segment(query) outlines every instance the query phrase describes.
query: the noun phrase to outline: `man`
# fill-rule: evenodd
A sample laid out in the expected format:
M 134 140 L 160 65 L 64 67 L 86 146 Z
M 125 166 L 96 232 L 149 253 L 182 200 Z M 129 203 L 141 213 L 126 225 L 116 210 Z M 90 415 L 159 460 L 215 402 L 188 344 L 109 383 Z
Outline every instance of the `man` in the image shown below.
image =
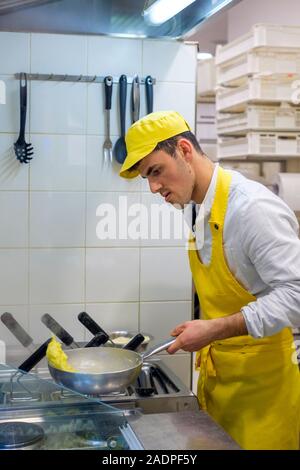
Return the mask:
M 298 449 L 300 421 L 300 380 L 298 364 L 293 359 L 293 339 L 291 328 L 300 326 L 300 241 L 297 236 L 298 226 L 295 216 L 283 201 L 262 185 L 245 178 L 237 172 L 224 170 L 210 161 L 204 154 L 185 120 L 175 111 L 151 113 L 131 126 L 126 136 L 127 156 L 120 173 L 122 177 L 131 178 L 140 175 L 148 180 L 152 192 L 161 194 L 168 203 L 184 206 L 190 202 L 204 206 L 204 244 L 199 243 L 200 212 L 195 224 L 195 232 L 190 244 L 189 257 L 191 269 L 201 308 L 201 320 L 189 321 L 177 326 L 171 333 L 177 339 L 167 352 L 173 353 L 180 349 L 197 352 L 197 361 L 200 366 L 198 397 L 201 405 L 244 449 Z

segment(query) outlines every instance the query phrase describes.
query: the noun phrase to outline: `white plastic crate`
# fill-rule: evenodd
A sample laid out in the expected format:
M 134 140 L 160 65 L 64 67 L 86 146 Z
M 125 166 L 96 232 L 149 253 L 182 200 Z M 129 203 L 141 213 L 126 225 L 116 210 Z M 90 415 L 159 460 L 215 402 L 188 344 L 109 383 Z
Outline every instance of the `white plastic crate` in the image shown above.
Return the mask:
M 215 102 L 198 102 L 197 105 L 197 121 L 199 121 L 207 119 L 215 119 L 216 117 L 216 106 Z
M 244 158 L 249 156 L 256 157 L 279 157 L 283 158 L 300 157 L 300 134 L 285 134 L 281 133 L 274 134 L 248 133 L 247 136 L 229 139 L 220 139 L 218 143 L 218 156 L 220 159 L 225 158 Z
M 295 79 L 300 77 L 300 50 L 288 50 L 292 52 L 271 51 L 258 49 L 236 57 L 231 60 L 219 65 L 217 68 L 217 81 L 218 85 L 240 85 L 244 83 L 249 76 L 258 75 L 272 75 L 287 76 L 294 75 Z
M 216 66 L 230 60 L 253 49 L 266 47 L 270 48 L 293 49 L 300 48 L 300 26 L 289 26 L 265 24 L 256 24 L 251 28 L 250 32 L 223 46 L 218 46 L 216 52 Z
M 248 105 L 244 113 L 219 114 L 217 120 L 217 131 L 218 135 L 243 135 L 250 131 L 267 131 L 271 132 L 286 131 L 296 132 L 300 133 L 300 108 L 293 107 L 287 104 L 284 104 L 280 106 L 262 106 Z
M 217 138 L 216 124 L 215 119 L 214 121 L 198 122 L 196 125 L 196 135 L 198 140 L 204 140 L 202 139 L 209 140 L 216 140 Z
M 209 158 L 209 159 L 213 161 L 217 161 L 218 160 L 217 153 L 217 142 L 213 143 L 200 142 L 202 141 L 198 139 L 202 150 Z
M 246 110 L 246 105 L 249 103 L 266 103 L 266 104 L 282 102 L 282 101 L 291 102 L 293 101 L 297 91 L 293 87 L 295 83 L 295 80 L 291 79 L 282 80 L 269 78 L 253 77 L 248 80 L 246 84 L 238 87 L 228 88 L 219 88 L 217 92 L 216 101 L 216 107 L 217 111 L 228 112 L 242 112 Z
M 216 76 L 215 57 L 209 59 L 198 61 L 197 72 L 197 98 L 201 100 L 201 97 L 209 96 L 213 96 L 215 94 L 216 82 Z

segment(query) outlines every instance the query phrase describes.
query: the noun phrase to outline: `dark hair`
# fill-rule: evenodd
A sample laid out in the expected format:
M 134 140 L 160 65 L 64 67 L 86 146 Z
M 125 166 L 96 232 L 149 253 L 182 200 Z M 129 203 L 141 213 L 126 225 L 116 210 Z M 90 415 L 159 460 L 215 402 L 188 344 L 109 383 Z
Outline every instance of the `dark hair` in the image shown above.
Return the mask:
M 185 131 L 170 138 L 160 142 L 157 144 L 153 151 L 163 150 L 164 151 L 169 154 L 169 155 L 174 156 L 176 151 L 177 143 L 180 138 L 184 138 L 188 140 L 194 147 L 197 152 L 203 155 L 203 152 L 194 134 L 190 131 Z
M 190 131 L 185 131 L 170 138 L 165 140 L 158 143 L 151 153 L 155 151 L 162 150 L 173 157 L 175 156 L 176 149 L 179 138 L 184 138 L 188 140 L 193 145 L 195 149 L 199 154 L 204 155 L 204 153 L 201 148 L 197 140 L 195 135 Z M 140 163 L 139 161 L 128 170 L 129 172 L 137 170 Z

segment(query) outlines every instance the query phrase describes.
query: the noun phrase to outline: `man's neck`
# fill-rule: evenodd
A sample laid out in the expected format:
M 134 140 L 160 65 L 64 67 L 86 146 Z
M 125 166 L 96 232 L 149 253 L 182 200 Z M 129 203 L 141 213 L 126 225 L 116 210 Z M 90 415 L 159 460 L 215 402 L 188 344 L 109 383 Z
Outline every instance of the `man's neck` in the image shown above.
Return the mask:
M 195 203 L 200 204 L 203 202 L 213 176 L 214 170 L 214 164 L 206 157 L 201 156 L 201 157 L 196 159 L 195 164 L 195 169 L 196 181 L 193 193 L 192 194 L 192 199 Z

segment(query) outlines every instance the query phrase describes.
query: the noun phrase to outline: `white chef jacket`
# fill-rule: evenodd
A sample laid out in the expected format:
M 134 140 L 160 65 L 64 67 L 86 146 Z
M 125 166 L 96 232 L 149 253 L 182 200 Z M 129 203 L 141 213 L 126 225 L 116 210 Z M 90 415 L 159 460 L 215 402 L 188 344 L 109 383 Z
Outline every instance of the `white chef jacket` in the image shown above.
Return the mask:
M 246 178 L 238 172 L 229 170 L 232 175 L 228 204 L 224 225 L 223 237 L 224 251 L 230 271 L 245 289 L 252 293 L 257 299 L 241 309 L 249 334 L 255 338 L 273 335 L 286 326 L 295 328 L 300 326 L 300 241 L 298 237 L 299 226 L 294 213 L 282 200 L 261 184 Z M 216 187 L 218 165 L 215 165 L 214 173 L 205 197 L 201 212 L 197 204 L 196 233 L 196 241 L 202 261 L 206 264 L 210 263 L 212 240 L 210 228 L 208 223 L 214 198 Z M 191 205 L 187 205 L 184 215 L 186 220 L 191 228 L 192 214 Z M 197 232 L 204 225 L 204 235 Z M 204 224 L 198 219 L 204 216 Z

